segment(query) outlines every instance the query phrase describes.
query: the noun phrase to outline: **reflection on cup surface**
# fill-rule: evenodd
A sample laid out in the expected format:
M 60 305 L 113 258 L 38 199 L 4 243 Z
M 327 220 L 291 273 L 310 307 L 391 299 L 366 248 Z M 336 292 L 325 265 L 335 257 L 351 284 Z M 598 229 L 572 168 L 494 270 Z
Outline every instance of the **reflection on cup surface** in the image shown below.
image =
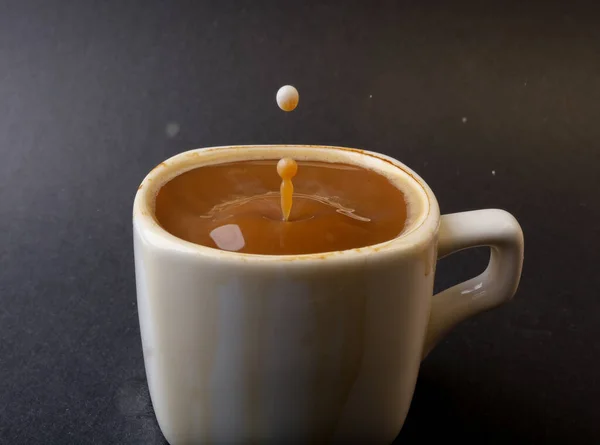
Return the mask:
M 210 232 L 210 236 L 218 247 L 223 250 L 232 251 L 240 251 L 245 245 L 245 241 L 240 228 L 237 224 L 227 224 L 214 229 Z

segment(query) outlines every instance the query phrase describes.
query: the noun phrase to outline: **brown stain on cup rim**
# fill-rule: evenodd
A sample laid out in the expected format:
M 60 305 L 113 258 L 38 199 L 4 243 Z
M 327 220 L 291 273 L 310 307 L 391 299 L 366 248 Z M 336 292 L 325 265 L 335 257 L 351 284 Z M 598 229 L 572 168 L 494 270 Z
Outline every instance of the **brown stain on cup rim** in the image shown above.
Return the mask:
M 164 161 L 163 161 L 151 170 L 150 174 L 154 174 L 157 171 L 162 168 L 164 168 L 168 167 L 168 164 Z

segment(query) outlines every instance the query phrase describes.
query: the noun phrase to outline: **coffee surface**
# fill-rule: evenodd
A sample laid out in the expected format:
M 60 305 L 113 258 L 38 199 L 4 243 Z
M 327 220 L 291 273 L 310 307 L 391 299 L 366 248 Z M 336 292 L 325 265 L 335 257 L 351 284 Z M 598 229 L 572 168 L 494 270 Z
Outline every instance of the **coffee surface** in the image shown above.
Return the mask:
M 155 209 L 157 221 L 164 229 L 183 240 L 218 249 L 255 254 L 282 255 L 320 253 L 364 247 L 393 239 L 403 231 L 407 217 L 407 208 L 404 194 L 385 177 L 372 171 L 351 165 L 335 163 L 299 161 L 297 173 L 293 180 L 293 203 L 288 221 L 283 221 L 280 190 L 282 180 L 277 173 L 277 160 L 226 163 L 196 168 L 177 176 L 162 187 L 157 195 Z

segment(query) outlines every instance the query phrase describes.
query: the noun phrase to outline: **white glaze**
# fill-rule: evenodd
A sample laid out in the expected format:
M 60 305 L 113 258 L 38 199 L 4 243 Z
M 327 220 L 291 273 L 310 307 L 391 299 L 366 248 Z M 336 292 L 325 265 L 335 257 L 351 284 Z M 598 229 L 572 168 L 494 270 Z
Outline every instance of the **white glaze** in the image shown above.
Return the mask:
M 504 211 L 488 210 L 440 217 L 437 202 L 431 190 L 415 173 L 397 161 L 375 153 L 332 147 L 288 146 L 244 146 L 195 150 L 175 156 L 151 172 L 141 184 L 134 203 L 133 220 L 138 305 L 148 384 L 159 425 L 171 445 L 204 443 L 219 444 L 242 443 L 391 443 L 400 430 L 410 404 L 421 359 L 450 328 L 468 316 L 503 303 L 513 296 L 519 280 L 523 251 L 522 231 L 514 219 Z M 288 155 L 295 159 L 353 163 L 373 169 L 393 180 L 410 199 L 410 223 L 401 238 L 370 247 L 335 253 L 293 256 L 263 256 L 221 251 L 185 242 L 163 231 L 153 217 L 154 197 L 161 186 L 174 176 L 197 166 L 238 160 L 278 158 Z M 436 252 L 443 254 L 480 244 L 493 246 L 491 264 L 482 275 L 432 297 Z

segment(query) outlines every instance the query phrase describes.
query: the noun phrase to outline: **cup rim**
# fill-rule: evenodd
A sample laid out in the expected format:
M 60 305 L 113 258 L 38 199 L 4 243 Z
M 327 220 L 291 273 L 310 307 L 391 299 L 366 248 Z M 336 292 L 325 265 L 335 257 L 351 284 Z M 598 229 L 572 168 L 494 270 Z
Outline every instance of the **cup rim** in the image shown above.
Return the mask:
M 336 146 L 314 145 L 263 144 L 259 145 L 240 145 L 218 146 L 194 149 L 177 154 L 162 162 L 147 174 L 139 186 L 135 196 L 133 208 L 133 229 L 148 243 L 160 248 L 222 260 L 239 261 L 280 262 L 299 261 L 305 262 L 339 261 L 364 258 L 375 253 L 379 255 L 392 254 L 397 255 L 412 251 L 416 247 L 428 243 L 438 232 L 440 215 L 438 203 L 432 191 L 425 181 L 411 169 L 396 159 L 373 151 Z M 286 151 L 293 151 L 295 160 L 305 160 L 337 162 L 342 161 L 361 166 L 370 163 L 370 168 L 396 182 L 403 181 L 421 196 L 421 202 L 424 208 L 406 232 L 395 238 L 376 244 L 358 248 L 320 253 L 275 255 L 255 254 L 226 251 L 193 243 L 182 239 L 165 230 L 156 219 L 154 210 L 155 198 L 162 186 L 178 175 L 195 168 L 208 165 L 247 160 L 264 159 L 277 159 L 285 155 L 291 155 Z M 286 154 L 273 155 L 274 150 Z

